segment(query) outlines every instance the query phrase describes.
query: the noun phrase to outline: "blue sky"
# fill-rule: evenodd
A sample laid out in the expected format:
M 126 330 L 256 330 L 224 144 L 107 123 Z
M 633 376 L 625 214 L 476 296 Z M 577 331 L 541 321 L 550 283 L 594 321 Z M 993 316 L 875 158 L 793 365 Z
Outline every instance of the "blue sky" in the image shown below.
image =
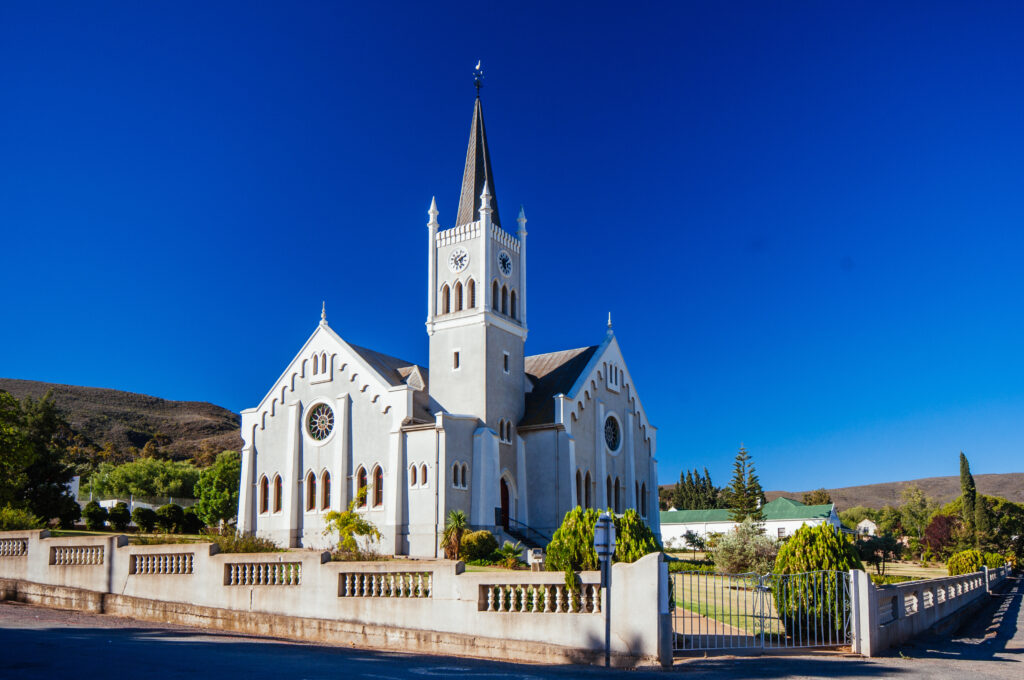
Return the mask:
M 454 219 L 473 102 L 472 65 L 482 58 L 487 76 L 483 97 L 500 206 L 508 222 L 522 203 L 530 220 L 529 354 L 600 343 L 608 310 L 658 438 L 661 482 L 673 481 L 682 467 L 705 466 L 723 484 L 740 441 L 750 449 L 766 488 L 798 489 L 957 474 L 957 452 L 965 450 L 976 473 L 1020 471 L 1024 402 L 1022 283 L 1024 152 L 1024 8 L 1018 3 L 457 3 L 4 3 L 0 14 L 0 283 L 6 295 L 0 337 L 0 376 L 139 391 L 167 398 L 210 401 L 237 411 L 255 404 L 315 327 L 324 298 L 332 326 L 352 342 L 425 364 L 426 209 L 436 194 L 443 225 Z

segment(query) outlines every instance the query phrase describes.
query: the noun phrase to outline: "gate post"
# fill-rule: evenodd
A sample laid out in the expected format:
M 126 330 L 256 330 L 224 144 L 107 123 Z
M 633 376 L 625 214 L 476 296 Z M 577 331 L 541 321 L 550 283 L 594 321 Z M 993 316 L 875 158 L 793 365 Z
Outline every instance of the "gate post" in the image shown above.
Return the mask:
M 852 651 L 867 657 L 872 657 L 872 648 L 877 636 L 873 635 L 877 614 L 877 607 L 874 603 L 873 586 L 867 573 L 861 570 L 855 569 L 849 571 L 852 598 L 851 609 L 851 615 Z
M 658 620 L 659 632 L 658 650 L 659 662 L 662 667 L 668 668 L 673 665 L 674 641 L 674 634 L 672 615 L 669 605 L 670 598 L 675 598 L 674 587 L 668 569 L 668 565 L 663 552 L 659 556 Z

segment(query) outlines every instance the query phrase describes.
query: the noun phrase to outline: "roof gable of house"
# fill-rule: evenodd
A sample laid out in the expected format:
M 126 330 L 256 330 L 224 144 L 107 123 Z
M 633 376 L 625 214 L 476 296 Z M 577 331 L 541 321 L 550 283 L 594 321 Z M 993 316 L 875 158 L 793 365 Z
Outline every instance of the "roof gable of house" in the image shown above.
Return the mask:
M 764 505 L 762 509 L 766 521 L 776 521 L 826 519 L 832 514 L 833 504 L 810 506 L 782 497 Z M 690 510 L 664 511 L 660 513 L 661 524 L 681 524 L 726 523 L 735 521 L 730 518 L 729 509 L 706 509 L 702 510 Z

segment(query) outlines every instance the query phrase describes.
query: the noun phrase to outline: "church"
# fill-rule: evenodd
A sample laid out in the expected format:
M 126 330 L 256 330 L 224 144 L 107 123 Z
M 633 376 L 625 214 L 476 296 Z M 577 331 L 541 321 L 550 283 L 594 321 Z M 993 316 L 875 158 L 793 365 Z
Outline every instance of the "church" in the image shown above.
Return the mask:
M 324 312 L 311 335 L 258 405 L 241 413 L 242 463 L 238 528 L 290 547 L 328 548 L 337 540 L 323 534 L 327 512 L 344 509 L 367 488 L 359 508 L 384 536 L 375 549 L 385 554 L 436 557 L 448 512 L 463 510 L 472 529 L 490 529 L 498 537 L 543 547 L 572 507 L 635 509 L 659 535 L 655 428 L 648 421 L 610 322 L 596 345 L 530 356 L 524 354 L 528 331 L 527 220 L 522 208 L 512 225 L 501 220 L 478 88 L 474 108 L 457 215 L 445 228 L 432 199 L 427 224 L 427 333 L 429 344 L 429 368 L 348 342 L 331 328 Z

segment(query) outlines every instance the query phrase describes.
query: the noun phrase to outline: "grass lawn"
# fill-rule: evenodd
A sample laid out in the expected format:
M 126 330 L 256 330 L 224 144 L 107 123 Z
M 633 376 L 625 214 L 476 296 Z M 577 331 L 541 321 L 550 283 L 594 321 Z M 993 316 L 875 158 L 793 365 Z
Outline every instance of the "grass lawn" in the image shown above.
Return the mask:
M 886 575 L 892 575 L 907 576 L 916 579 L 927 579 L 942 578 L 948 576 L 947 570 L 945 564 L 939 563 L 932 563 L 933 566 L 923 567 L 912 562 L 893 562 L 886 565 Z
M 50 536 L 55 537 L 96 536 L 106 536 L 123 535 L 128 536 L 130 541 L 137 538 L 155 539 L 159 538 L 166 537 L 170 543 L 193 542 L 200 542 L 209 541 L 209 537 L 198 534 L 171 534 L 157 533 L 145 534 L 125 532 L 107 531 L 72 530 L 55 528 L 50 530 Z
M 782 632 L 782 627 L 771 609 L 771 616 L 764 619 L 758 615 L 762 607 L 772 607 L 771 594 L 759 592 L 756 588 L 756 581 L 748 578 L 685 573 L 673 575 L 676 606 L 705 618 L 725 624 L 721 627 L 696 617 L 683 617 L 682 627 L 677 626 L 677 633 L 690 634 L 700 631 L 727 634 L 730 628 L 753 634 L 764 632 L 773 634 Z

